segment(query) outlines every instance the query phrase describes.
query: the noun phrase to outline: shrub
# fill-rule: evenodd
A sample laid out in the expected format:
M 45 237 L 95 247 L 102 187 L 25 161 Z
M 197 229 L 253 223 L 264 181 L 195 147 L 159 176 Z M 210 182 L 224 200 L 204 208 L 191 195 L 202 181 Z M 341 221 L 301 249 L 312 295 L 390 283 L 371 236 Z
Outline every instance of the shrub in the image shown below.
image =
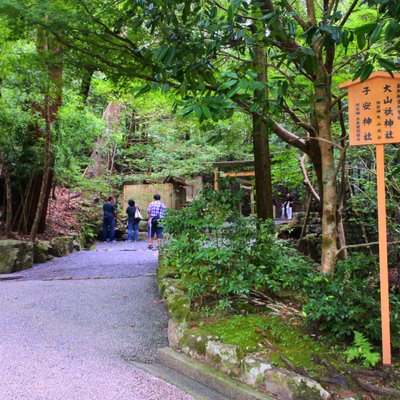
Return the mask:
M 304 307 L 304 311 L 310 320 L 318 322 L 320 328 L 330 332 L 339 338 L 348 338 L 352 336 L 354 331 L 364 331 L 370 339 L 378 341 L 381 337 L 379 283 L 377 276 L 377 265 L 374 258 L 364 253 L 353 253 L 349 259 L 338 262 L 333 280 L 326 276 L 318 275 L 314 277 L 313 283 L 308 289 L 308 299 Z M 400 344 L 399 329 L 400 302 L 396 295 L 391 294 L 391 311 L 393 343 L 397 348 Z
M 229 307 L 233 296 L 249 296 L 252 289 L 279 295 L 288 290 L 299 294 L 304 304 L 304 314 L 310 322 L 316 323 L 322 329 L 341 339 L 350 338 L 355 330 L 365 332 L 369 340 L 379 341 L 381 336 L 380 319 L 379 286 L 376 259 L 364 253 L 355 253 L 347 260 L 338 262 L 334 278 L 318 274 L 312 261 L 301 255 L 287 243 L 275 239 L 273 222 L 262 222 L 256 219 L 246 219 L 237 214 L 236 199 L 225 193 L 206 190 L 201 198 L 180 211 L 170 212 L 165 221 L 166 230 L 171 234 L 171 238 L 165 245 L 163 255 L 164 262 L 174 268 L 194 301 L 211 296 L 218 300 L 222 308 Z M 392 336 L 394 347 L 400 347 L 399 321 L 400 315 L 400 299 L 392 293 L 391 300 Z
M 185 282 L 190 294 L 194 298 L 210 294 L 224 298 L 234 295 L 248 294 L 252 288 L 259 288 L 265 286 L 267 276 L 264 272 L 266 267 L 261 261 L 263 254 L 269 251 L 274 244 L 273 231 L 273 226 L 271 222 L 263 223 L 255 219 L 245 219 L 238 214 L 235 199 L 223 192 L 217 192 L 206 190 L 203 196 L 179 212 L 170 212 L 165 221 L 166 230 L 171 234 L 171 239 L 165 247 L 164 255 L 177 269 L 181 277 Z

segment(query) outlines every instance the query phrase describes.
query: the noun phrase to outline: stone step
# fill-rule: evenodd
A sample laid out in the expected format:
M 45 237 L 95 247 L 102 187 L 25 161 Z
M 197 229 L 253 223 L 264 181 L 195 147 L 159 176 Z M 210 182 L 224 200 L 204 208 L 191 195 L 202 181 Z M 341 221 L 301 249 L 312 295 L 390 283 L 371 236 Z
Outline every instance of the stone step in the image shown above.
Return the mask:
M 159 378 L 178 388 L 184 392 L 192 396 L 194 400 L 227 400 L 226 397 L 178 372 L 177 371 L 157 362 L 151 363 L 152 364 L 135 362 L 133 364 L 151 375 Z
M 158 350 L 157 355 L 157 363 L 175 371 L 184 376 L 202 385 L 219 394 L 219 397 L 209 397 L 210 400 L 218 399 L 233 400 L 272 400 L 273 398 L 231 378 L 221 372 L 190 358 L 167 347 Z

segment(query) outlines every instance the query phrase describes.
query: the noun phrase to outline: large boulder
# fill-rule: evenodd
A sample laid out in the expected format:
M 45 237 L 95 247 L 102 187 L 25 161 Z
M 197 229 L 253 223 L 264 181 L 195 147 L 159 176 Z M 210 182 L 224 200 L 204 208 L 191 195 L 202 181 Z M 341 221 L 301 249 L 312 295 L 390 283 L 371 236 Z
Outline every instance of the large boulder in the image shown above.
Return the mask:
M 50 252 L 51 256 L 59 257 L 66 256 L 76 250 L 80 250 L 80 243 L 78 237 L 72 236 L 64 236 L 60 237 L 56 237 L 50 240 L 51 247 Z
M 54 258 L 54 256 L 50 254 L 53 252 L 53 247 L 49 241 L 45 241 L 43 240 L 34 243 L 34 262 L 37 263 L 44 263 Z
M 22 270 L 32 267 L 33 263 L 33 245 L 31 242 L 27 242 L 15 240 L 2 240 L 0 243 L 0 274 L 6 274 L 11 273 Z
M 147 232 L 148 230 L 148 224 L 147 220 L 141 220 L 139 223 L 139 231 L 142 232 Z

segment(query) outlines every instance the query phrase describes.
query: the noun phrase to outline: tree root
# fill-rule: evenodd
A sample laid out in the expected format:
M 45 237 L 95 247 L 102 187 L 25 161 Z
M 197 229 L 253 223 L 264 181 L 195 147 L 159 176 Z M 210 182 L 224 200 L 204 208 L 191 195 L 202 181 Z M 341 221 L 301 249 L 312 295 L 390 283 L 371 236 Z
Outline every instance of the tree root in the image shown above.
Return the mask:
M 265 332 L 258 328 L 256 328 L 255 331 L 256 333 L 260 334 L 263 338 L 264 343 L 273 351 L 276 351 L 277 349 L 269 340 L 266 336 Z
M 377 378 L 386 380 L 390 378 L 390 374 L 388 372 L 376 371 L 367 370 L 353 369 L 345 369 L 345 372 L 349 374 L 358 375 L 364 376 Z
M 360 388 L 369 392 L 374 393 L 380 395 L 392 396 L 396 398 L 400 398 L 400 391 L 396 389 L 381 386 L 383 387 L 373 385 L 358 377 L 354 377 L 355 382 L 359 385 Z
M 310 376 L 308 372 L 303 368 L 302 367 L 298 367 L 295 365 L 283 355 L 280 355 L 280 359 L 292 370 L 298 374 L 299 374 L 311 379 L 315 379 L 314 378 Z

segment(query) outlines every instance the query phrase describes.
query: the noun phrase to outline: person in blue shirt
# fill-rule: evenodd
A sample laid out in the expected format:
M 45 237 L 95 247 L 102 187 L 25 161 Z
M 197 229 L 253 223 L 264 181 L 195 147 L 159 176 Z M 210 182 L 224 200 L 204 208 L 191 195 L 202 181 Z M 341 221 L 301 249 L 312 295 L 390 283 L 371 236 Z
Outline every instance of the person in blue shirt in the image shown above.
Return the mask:
M 134 233 L 134 241 L 137 242 L 139 238 L 138 239 L 139 231 L 139 226 L 140 218 L 136 218 L 136 211 L 140 209 L 135 205 L 135 201 L 131 199 L 128 202 L 128 206 L 126 210 L 126 212 L 128 216 L 128 231 L 127 240 L 129 243 L 132 239 L 132 229 Z
M 111 195 L 107 200 L 107 201 L 103 206 L 103 241 L 115 242 L 115 226 L 116 206 L 114 203 L 114 199 Z

